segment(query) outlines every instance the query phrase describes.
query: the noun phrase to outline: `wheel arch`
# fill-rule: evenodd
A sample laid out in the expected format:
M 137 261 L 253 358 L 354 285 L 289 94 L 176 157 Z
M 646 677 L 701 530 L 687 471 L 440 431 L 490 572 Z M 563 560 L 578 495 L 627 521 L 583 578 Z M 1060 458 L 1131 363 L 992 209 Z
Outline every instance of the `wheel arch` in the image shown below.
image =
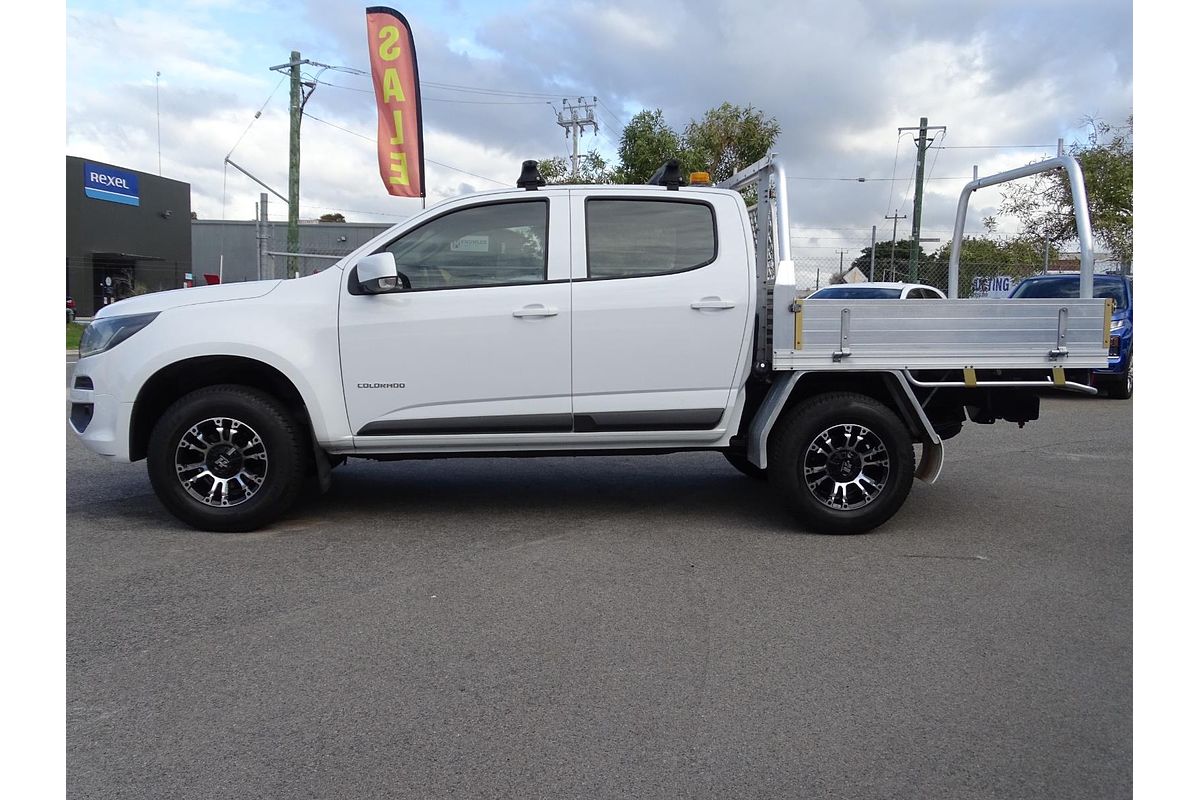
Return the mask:
M 312 437 L 312 423 L 307 406 L 296 384 L 276 367 L 254 358 L 231 355 L 207 355 L 191 357 L 174 362 L 159 369 L 144 382 L 134 402 L 130 420 L 129 447 L 130 462 L 145 459 L 151 431 L 155 423 L 172 403 L 184 395 L 203 387 L 221 384 L 233 384 L 253 387 L 268 393 L 280 400 Z
M 751 423 L 747 444 L 749 460 L 756 466 L 767 468 L 768 442 L 777 422 L 789 409 L 810 398 L 832 392 L 854 392 L 876 400 L 897 413 L 908 429 L 914 441 L 923 444 L 922 462 L 916 476 L 931 483 L 937 479 L 942 463 L 942 443 L 916 397 L 901 374 L 891 371 L 845 372 L 830 371 L 798 372 L 778 374 Z

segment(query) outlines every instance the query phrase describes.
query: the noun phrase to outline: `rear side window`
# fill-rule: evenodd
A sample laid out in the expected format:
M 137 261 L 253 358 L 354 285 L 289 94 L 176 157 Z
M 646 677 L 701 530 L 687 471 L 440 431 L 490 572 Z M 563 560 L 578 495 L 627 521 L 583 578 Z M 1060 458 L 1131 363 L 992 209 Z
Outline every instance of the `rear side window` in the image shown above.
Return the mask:
M 694 269 L 712 263 L 716 257 L 715 219 L 712 207 L 703 202 L 667 200 L 639 200 L 594 198 L 588 200 L 586 206 L 588 278 L 626 278 L 666 274 Z

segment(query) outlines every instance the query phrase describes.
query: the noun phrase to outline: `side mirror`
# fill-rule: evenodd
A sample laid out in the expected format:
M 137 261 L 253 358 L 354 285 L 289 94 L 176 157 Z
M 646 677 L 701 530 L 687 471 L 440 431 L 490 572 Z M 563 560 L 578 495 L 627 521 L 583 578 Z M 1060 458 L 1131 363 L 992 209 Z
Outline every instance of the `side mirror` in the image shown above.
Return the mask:
M 393 291 L 400 285 L 396 263 L 393 254 L 388 251 L 367 256 L 359 260 L 356 265 L 358 282 L 362 290 L 369 294 L 375 294 Z

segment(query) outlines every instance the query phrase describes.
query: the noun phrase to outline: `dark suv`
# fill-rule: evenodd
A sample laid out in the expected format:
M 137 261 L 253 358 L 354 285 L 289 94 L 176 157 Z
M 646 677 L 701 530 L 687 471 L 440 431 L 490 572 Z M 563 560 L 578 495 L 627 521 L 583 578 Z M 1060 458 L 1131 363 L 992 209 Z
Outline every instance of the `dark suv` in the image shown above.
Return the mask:
M 1093 295 L 1098 298 L 1110 298 L 1115 301 L 1110 329 L 1108 367 L 1091 371 L 1091 384 L 1104 389 L 1111 398 L 1130 399 L 1133 389 L 1132 366 L 1133 338 L 1132 291 L 1132 279 L 1129 275 L 1094 275 Z M 1079 296 L 1080 276 L 1076 274 L 1049 274 L 1024 279 L 1009 295 L 1013 298 L 1071 298 Z

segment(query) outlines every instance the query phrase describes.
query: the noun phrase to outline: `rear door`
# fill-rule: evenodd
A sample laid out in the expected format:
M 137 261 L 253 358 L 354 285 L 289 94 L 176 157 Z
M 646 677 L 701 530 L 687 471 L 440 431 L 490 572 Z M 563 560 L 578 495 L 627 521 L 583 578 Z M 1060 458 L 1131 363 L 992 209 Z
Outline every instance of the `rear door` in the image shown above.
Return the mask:
M 375 251 L 392 251 L 406 288 L 389 294 L 369 295 L 358 292 L 353 269 L 349 269 L 341 300 L 339 323 L 343 378 L 350 426 L 361 448 L 398 449 L 433 437 L 442 442 L 479 435 L 569 434 L 571 430 L 569 211 L 567 193 L 539 192 L 495 200 L 461 204 L 406 232 Z
M 748 349 L 754 298 L 743 211 L 738 196 L 715 192 L 660 192 L 632 193 L 572 191 L 573 262 L 572 367 L 575 427 L 577 433 L 604 431 L 717 431 Z

